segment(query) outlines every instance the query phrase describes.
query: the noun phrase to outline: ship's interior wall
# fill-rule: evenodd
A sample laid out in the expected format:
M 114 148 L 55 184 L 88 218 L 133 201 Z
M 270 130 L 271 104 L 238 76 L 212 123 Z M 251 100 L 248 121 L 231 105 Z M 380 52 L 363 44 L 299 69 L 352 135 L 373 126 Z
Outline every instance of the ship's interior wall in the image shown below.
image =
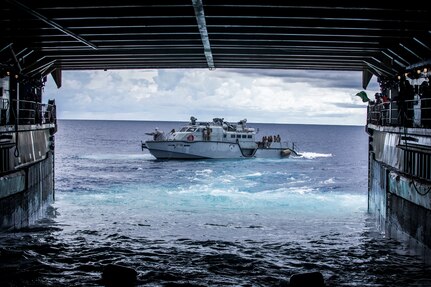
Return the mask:
M 53 153 L 44 160 L 30 166 L 26 169 L 19 172 L 19 182 L 24 184 L 23 190 L 18 190 L 19 192 L 13 194 L 9 194 L 4 197 L 0 196 L 0 212 L 1 216 L 0 229 L 19 229 L 34 224 L 39 219 L 44 217 L 48 206 L 54 199 L 54 190 Z M 12 181 L 13 186 L 21 186 L 15 185 Z

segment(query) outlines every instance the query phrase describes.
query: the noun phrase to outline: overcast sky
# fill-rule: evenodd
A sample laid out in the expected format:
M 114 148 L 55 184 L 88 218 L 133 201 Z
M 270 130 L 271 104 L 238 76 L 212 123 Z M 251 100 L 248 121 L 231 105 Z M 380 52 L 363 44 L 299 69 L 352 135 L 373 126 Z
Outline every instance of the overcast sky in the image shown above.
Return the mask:
M 356 94 L 362 90 L 362 72 L 303 71 L 299 70 L 252 70 L 218 69 L 211 71 L 204 69 L 174 69 L 170 70 L 129 70 L 87 71 L 63 71 L 62 87 L 58 90 L 50 76 L 45 87 L 45 100 L 55 99 L 57 107 L 57 116 L 61 119 L 138 120 L 187 121 L 193 115 L 201 121 L 207 121 L 217 117 L 223 118 L 228 121 L 237 121 L 245 118 L 252 123 L 365 125 L 366 117 L 366 106 Z M 379 89 L 375 77 L 373 77 L 366 92 L 371 100 Z

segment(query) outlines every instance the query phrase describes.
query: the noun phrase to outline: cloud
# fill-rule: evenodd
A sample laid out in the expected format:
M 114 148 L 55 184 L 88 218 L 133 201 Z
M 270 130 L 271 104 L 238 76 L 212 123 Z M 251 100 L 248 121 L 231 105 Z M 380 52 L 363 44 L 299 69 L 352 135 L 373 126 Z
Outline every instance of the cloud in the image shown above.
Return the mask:
M 360 109 L 364 109 L 368 106 L 363 104 L 346 103 L 334 103 L 334 106 L 342 108 L 347 108 Z
M 361 90 L 361 72 L 306 71 L 296 70 L 254 70 L 220 69 L 213 71 L 202 69 L 173 69 L 171 70 L 123 70 L 101 71 L 65 71 L 63 75 L 64 86 L 57 90 L 51 78 L 45 88 L 46 94 L 45 98 L 56 98 L 58 114 L 60 118 L 137 120 L 164 120 L 185 121 L 192 115 L 202 120 L 210 120 L 215 117 L 223 117 L 235 121 L 246 117 L 250 122 L 275 123 L 295 123 L 344 124 L 363 125 L 366 115 L 366 109 L 359 97 L 355 97 L 356 93 Z M 366 90 L 368 94 L 373 94 L 378 90 Z
M 248 70 L 238 69 L 230 69 L 231 73 L 247 74 L 254 77 L 273 77 L 280 78 L 289 83 L 296 82 L 304 82 L 313 86 L 322 87 L 362 89 L 362 72 L 356 71 L 332 71 L 310 70 L 266 70 L 262 69 L 260 70 L 252 69 Z M 373 77 L 369 85 L 368 89 L 375 90 L 379 88 L 376 78 Z
M 184 75 L 182 72 L 178 73 L 178 71 L 168 70 L 158 70 L 157 76 L 154 76 L 154 81 L 157 86 L 158 86 L 159 90 L 167 90 L 167 91 L 175 89 L 181 81 Z

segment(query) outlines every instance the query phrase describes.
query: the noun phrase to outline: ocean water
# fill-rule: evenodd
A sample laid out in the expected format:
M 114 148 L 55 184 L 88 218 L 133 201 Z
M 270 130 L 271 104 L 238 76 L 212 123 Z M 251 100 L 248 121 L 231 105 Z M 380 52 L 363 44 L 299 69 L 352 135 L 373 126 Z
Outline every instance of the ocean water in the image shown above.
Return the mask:
M 17 232 L 0 233 L 0 286 L 102 286 L 101 275 L 105 266 L 114 263 L 134 268 L 138 274 L 137 286 L 287 286 L 292 274 L 317 271 L 322 273 L 327 286 L 431 286 L 431 268 L 410 252 L 408 246 L 387 237 L 376 229 L 374 221 L 367 211 L 367 137 L 364 127 L 311 125 L 248 124 L 258 128 L 261 136 L 280 134 L 282 139 L 294 142 L 301 155 L 283 159 L 205 160 L 191 161 L 157 161 L 146 151 L 141 151 L 140 144 L 155 127 L 167 131 L 182 126 L 179 122 L 77 121 L 60 120 L 56 141 L 55 175 L 56 201 L 49 210 L 49 217 L 39 222 L 36 226 Z

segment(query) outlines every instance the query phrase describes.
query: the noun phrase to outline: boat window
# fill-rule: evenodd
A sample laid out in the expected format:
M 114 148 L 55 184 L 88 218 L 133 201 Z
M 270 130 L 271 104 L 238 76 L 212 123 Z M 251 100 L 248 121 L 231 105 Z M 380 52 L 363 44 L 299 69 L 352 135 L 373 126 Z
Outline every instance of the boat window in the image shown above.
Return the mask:
M 247 138 L 247 135 L 242 135 L 242 138 Z
M 184 127 L 180 129 L 180 132 L 186 132 L 187 131 L 187 127 Z
M 196 129 L 197 128 L 191 127 L 186 131 L 190 132 L 194 132 Z
M 251 138 L 252 138 L 252 135 L 249 135 L 246 137 Z
M 231 134 L 231 138 L 235 138 L 235 134 Z
M 237 138 L 241 138 L 241 135 L 239 134 L 237 134 Z

